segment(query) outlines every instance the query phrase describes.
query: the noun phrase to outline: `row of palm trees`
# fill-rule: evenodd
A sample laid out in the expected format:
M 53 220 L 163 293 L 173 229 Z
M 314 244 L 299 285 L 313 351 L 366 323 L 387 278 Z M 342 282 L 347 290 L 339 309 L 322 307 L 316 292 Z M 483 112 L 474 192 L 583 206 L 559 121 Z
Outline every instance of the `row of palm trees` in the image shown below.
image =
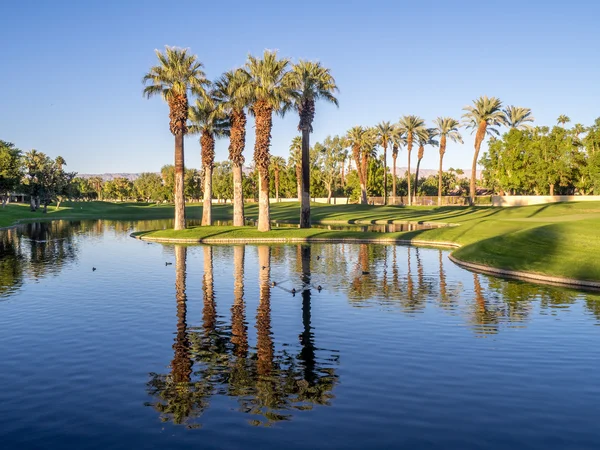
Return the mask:
M 417 163 L 415 184 L 417 183 L 420 165 L 426 145 L 439 147 L 438 204 L 441 204 L 442 182 L 442 166 L 448 140 L 462 144 L 463 140 L 458 128 L 462 126 L 473 129 L 476 133 L 475 146 L 470 187 L 470 203 L 474 204 L 475 192 L 476 168 L 480 148 L 486 135 L 499 135 L 498 126 L 502 125 L 512 128 L 526 128 L 534 119 L 529 108 L 510 106 L 503 109 L 501 100 L 493 97 L 489 98 L 484 96 L 475 100 L 472 106 L 464 107 L 463 124 L 450 117 L 439 117 L 435 119 L 433 127 L 428 127 L 424 119 L 415 115 L 405 115 L 395 124 L 384 121 L 371 128 L 356 126 L 350 129 L 345 136 L 345 145 L 351 148 L 354 161 L 361 185 L 361 203 L 367 203 L 367 170 L 369 158 L 374 157 L 376 145 L 383 149 L 384 173 L 384 201 L 387 205 L 387 150 L 391 145 L 393 164 L 393 181 L 392 192 L 396 193 L 396 160 L 401 147 L 407 147 L 408 161 L 407 181 L 408 185 L 408 204 L 412 206 L 412 201 L 417 191 L 417 186 L 411 186 L 411 157 L 413 146 L 418 145 Z
M 225 73 L 214 83 L 208 81 L 196 56 L 189 54 L 187 49 L 166 47 L 165 52 L 155 51 L 159 61 L 143 78 L 145 97 L 161 95 L 168 104 L 170 111 L 170 129 L 175 138 L 175 230 L 185 229 L 184 166 L 184 143 L 183 138 L 185 134 L 200 134 L 204 175 L 204 203 L 202 225 L 211 225 L 212 171 L 214 164 L 214 150 L 215 138 L 230 136 L 229 157 L 233 166 L 234 200 L 234 226 L 244 225 L 242 182 L 243 151 L 245 146 L 246 114 L 250 113 L 255 119 L 256 138 L 254 149 L 254 162 L 259 173 L 259 208 L 258 231 L 270 231 L 269 188 L 270 145 L 273 113 L 282 115 L 291 110 L 297 111 L 300 118 L 298 128 L 302 133 L 302 204 L 300 221 L 301 227 L 310 227 L 310 206 L 309 139 L 315 112 L 315 102 L 321 98 L 337 106 L 337 86 L 330 70 L 315 62 L 301 60 L 293 65 L 289 59 L 278 57 L 277 52 L 266 50 L 261 58 L 249 55 L 245 66 Z M 190 108 L 188 94 L 196 95 L 195 104 Z

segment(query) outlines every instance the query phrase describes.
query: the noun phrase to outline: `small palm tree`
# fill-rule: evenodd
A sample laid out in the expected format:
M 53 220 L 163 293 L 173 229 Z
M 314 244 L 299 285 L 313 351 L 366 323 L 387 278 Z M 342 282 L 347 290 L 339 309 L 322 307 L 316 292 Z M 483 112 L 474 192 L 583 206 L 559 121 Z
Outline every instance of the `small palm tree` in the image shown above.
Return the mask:
M 409 206 L 412 205 L 411 188 L 411 153 L 414 140 L 418 135 L 420 133 L 426 130 L 425 121 L 420 117 L 413 115 L 408 115 L 401 118 L 398 124 L 398 128 L 401 134 L 406 136 L 408 156 L 408 173 L 407 177 L 408 189 L 408 202 Z
M 202 70 L 203 64 L 198 61 L 196 55 L 188 55 L 188 49 L 182 49 L 167 46 L 164 54 L 156 49 L 156 54 L 160 64 L 150 68 L 149 72 L 143 77 L 143 83 L 147 84 L 142 93 L 148 98 L 159 94 L 168 103 L 170 111 L 170 131 L 175 137 L 175 172 L 174 195 L 175 212 L 174 229 L 178 230 L 185 229 L 186 224 L 185 219 L 184 166 L 184 136 L 187 132 L 188 106 L 188 92 L 204 96 L 204 86 L 208 83 Z
M 400 130 L 397 126 L 395 126 L 391 141 L 392 145 L 393 171 L 393 176 L 392 197 L 396 197 L 397 193 L 396 186 L 396 178 L 397 180 L 396 171 L 396 163 L 398 155 L 400 149 L 407 144 L 406 137 Z
M 571 120 L 568 116 L 564 115 L 560 115 L 557 119 L 557 123 L 561 125 L 565 125 L 565 124 L 570 122 Z
M 419 132 L 417 136 L 419 145 L 418 158 L 417 166 L 416 171 L 414 191 L 414 197 L 416 197 L 418 192 L 419 170 L 421 161 L 424 155 L 424 149 L 426 145 L 430 145 L 435 146 L 440 145 L 438 141 L 434 139 L 438 134 L 436 128 L 429 128 Z
M 276 201 L 279 202 L 279 182 L 280 178 L 279 176 L 281 171 L 285 169 L 285 161 L 283 157 L 277 156 L 273 156 L 271 159 L 271 168 L 274 173 L 275 190 L 276 196 Z
M 321 99 L 338 106 L 338 100 L 334 95 L 338 90 L 334 79 L 329 70 L 317 62 L 313 62 L 300 60 L 292 69 L 290 73 L 291 84 L 294 90 L 294 107 L 298 111 L 300 118 L 298 129 L 302 134 L 302 190 L 300 228 L 310 228 L 310 159 L 309 155 L 310 149 L 310 134 L 313 130 L 312 124 L 315 113 L 315 101 Z
M 471 128 L 476 134 L 474 146 L 475 150 L 474 154 L 470 184 L 470 204 L 474 206 L 476 191 L 476 175 L 478 155 L 482 144 L 486 135 L 499 135 L 499 131 L 494 127 L 505 125 L 507 121 L 505 113 L 501 110 L 502 104 L 500 98 L 483 96 L 473 101 L 474 106 L 467 106 L 462 109 L 466 111 L 463 115 L 464 124 L 467 128 Z
M 441 206 L 442 196 L 442 173 L 443 175 L 442 166 L 443 158 L 446 150 L 447 138 L 454 142 L 463 143 L 462 137 L 458 130 L 459 128 L 459 122 L 456 120 L 449 117 L 438 117 L 434 122 L 437 133 L 440 137 L 439 157 L 438 187 L 438 206 Z
M 388 143 L 392 142 L 395 131 L 395 126 L 388 121 L 386 123 L 385 121 L 378 124 L 375 129 L 377 133 L 378 142 L 383 148 L 384 152 L 383 156 L 384 168 L 384 205 L 387 205 L 387 151 Z
M 302 200 L 302 140 L 301 136 L 295 136 L 292 140 L 290 147 L 290 158 L 295 168 L 297 183 L 297 193 L 298 201 L 301 202 Z
M 245 147 L 246 125 L 246 116 L 245 109 L 249 106 L 251 93 L 248 73 L 240 68 L 223 74 L 215 83 L 215 95 L 219 101 L 219 109 L 228 116 L 231 126 L 230 133 L 229 158 L 232 162 L 233 188 L 233 226 L 244 226 L 244 203 L 242 183 L 242 171 L 245 160 L 243 153 Z
M 189 114 L 190 124 L 188 128 L 188 134 L 200 134 L 201 156 L 204 178 L 204 197 L 202 219 L 202 226 L 212 226 L 212 174 L 214 166 L 215 149 L 215 137 L 223 137 L 228 136 L 230 131 L 228 118 L 226 117 L 218 106 L 218 101 L 212 91 L 209 96 L 197 99 L 195 105 L 190 107 Z
M 531 109 L 527 108 L 520 107 L 514 106 L 509 106 L 504 109 L 504 113 L 506 117 L 506 124 L 509 128 L 514 129 L 524 130 L 529 129 L 534 128 L 526 122 L 534 122 L 535 119 L 532 115 Z
M 258 231 L 270 231 L 269 188 L 269 171 L 270 155 L 269 151 L 271 136 L 273 111 L 283 116 L 292 103 L 294 91 L 291 85 L 288 69 L 290 62 L 287 58 L 278 59 L 276 51 L 265 50 L 263 57 L 259 58 L 249 55 L 245 70 L 250 77 L 251 95 L 252 102 L 251 111 L 255 118 L 255 132 L 256 136 L 254 154 L 254 159 L 259 175 L 259 208 Z

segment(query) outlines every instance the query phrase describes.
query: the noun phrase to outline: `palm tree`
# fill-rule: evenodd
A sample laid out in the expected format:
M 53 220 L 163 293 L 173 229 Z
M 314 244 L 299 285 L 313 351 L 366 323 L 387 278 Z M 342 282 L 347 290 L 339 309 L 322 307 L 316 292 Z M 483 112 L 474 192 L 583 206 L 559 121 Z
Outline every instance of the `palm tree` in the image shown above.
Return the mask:
M 188 131 L 189 134 L 201 134 L 200 142 L 201 146 L 201 156 L 204 175 L 204 197 L 202 217 L 202 226 L 212 226 L 212 174 L 214 166 L 215 148 L 215 137 L 224 137 L 229 135 L 229 122 L 218 106 L 218 102 L 212 91 L 209 96 L 197 99 L 195 105 L 190 107 L 189 114 L 190 125 Z
M 407 143 L 406 136 L 404 136 L 397 126 L 395 126 L 391 141 L 392 145 L 393 171 L 393 176 L 392 197 L 395 198 L 397 194 L 396 185 L 396 164 L 398 153 L 402 146 L 405 146 Z
M 498 130 L 494 127 L 505 125 L 507 121 L 505 113 L 501 110 L 502 104 L 501 100 L 495 97 L 482 96 L 473 101 L 474 106 L 467 106 L 462 109 L 468 112 L 463 114 L 464 125 L 468 128 L 471 128 L 476 134 L 474 146 L 475 150 L 473 159 L 470 186 L 470 204 L 474 206 L 476 191 L 476 176 L 477 162 L 480 149 L 486 135 L 499 135 Z
M 279 156 L 275 156 L 271 158 L 271 167 L 274 173 L 275 185 L 276 201 L 279 202 L 279 179 L 280 171 L 285 169 L 285 159 Z
M 251 111 L 255 117 L 255 125 L 256 135 L 254 155 L 254 159 L 259 175 L 259 208 L 258 231 L 267 231 L 271 230 L 269 203 L 269 165 L 270 155 L 269 151 L 271 136 L 273 111 L 283 115 L 290 106 L 293 98 L 293 92 L 287 70 L 290 63 L 286 58 L 278 59 L 276 51 L 265 50 L 262 59 L 249 55 L 246 65 L 246 70 L 250 77 L 251 94 L 252 102 Z
M 196 55 L 188 55 L 188 49 L 182 49 L 166 46 L 164 54 L 156 49 L 156 54 L 159 60 L 159 65 L 150 68 L 149 72 L 143 77 L 143 83 L 148 84 L 144 89 L 143 93 L 148 98 L 159 94 L 168 103 L 170 111 L 170 131 L 175 137 L 175 172 L 174 195 L 175 216 L 174 225 L 175 230 L 186 229 L 185 216 L 184 169 L 184 136 L 187 132 L 188 106 L 188 92 L 204 95 L 204 86 L 208 83 L 202 70 L 203 64 L 198 61 Z
M 367 176 L 368 160 L 374 155 L 375 145 L 375 131 L 361 126 L 356 126 L 348 131 L 346 138 L 352 149 L 353 156 L 358 174 L 361 190 L 361 204 L 367 204 Z
M 414 140 L 419 133 L 426 129 L 424 120 L 418 116 L 412 115 L 408 115 L 400 118 L 398 125 L 398 128 L 401 134 L 405 136 L 407 142 L 408 160 L 408 173 L 407 177 L 408 189 L 408 202 L 409 206 L 412 205 L 411 188 L 411 169 L 410 165 L 412 148 Z
M 318 62 L 300 60 L 297 64 L 294 65 L 290 74 L 291 83 L 294 90 L 294 107 L 298 111 L 300 118 L 298 129 L 302 134 L 302 188 L 300 228 L 310 228 L 310 159 L 309 155 L 310 149 L 310 134 L 313 130 L 312 124 L 315 113 L 315 100 L 323 99 L 338 106 L 338 101 L 334 94 L 338 89 L 329 69 L 324 67 Z
M 376 130 L 379 143 L 383 148 L 384 152 L 383 156 L 384 168 L 384 205 L 387 205 L 387 151 L 388 143 L 393 141 L 393 136 L 395 131 L 395 127 L 389 121 L 385 122 L 385 121 L 380 123 L 376 126 Z
M 229 118 L 231 125 L 229 151 L 229 158 L 232 162 L 233 186 L 233 226 L 244 226 L 244 204 L 242 182 L 242 170 L 245 160 L 243 153 L 245 146 L 246 124 L 246 116 L 245 109 L 250 103 L 249 74 L 240 68 L 223 74 L 220 79 L 215 82 L 215 94 L 219 101 L 219 107 Z
M 568 116 L 564 115 L 560 115 L 557 120 L 557 123 L 561 125 L 565 125 L 565 124 L 570 122 L 571 120 Z
M 420 164 L 422 159 L 424 155 L 424 149 L 425 145 L 437 146 L 440 143 L 434 139 L 437 135 L 437 129 L 433 128 L 429 128 L 421 131 L 417 134 L 419 144 L 418 159 L 416 171 L 414 191 L 414 197 L 416 197 L 418 192 L 418 185 L 419 177 L 418 179 Z
M 442 196 L 442 173 L 443 175 L 442 166 L 443 159 L 446 149 L 447 139 L 463 144 L 462 137 L 458 130 L 459 126 L 459 122 L 453 118 L 447 117 L 438 117 L 434 122 L 437 133 L 440 137 L 440 142 L 439 153 L 440 157 L 439 161 L 438 184 L 438 206 L 441 206 Z
M 302 155 L 302 138 L 299 136 L 295 136 L 292 140 L 290 147 L 290 152 L 291 158 L 290 158 L 294 165 L 296 174 L 297 184 L 297 193 L 298 201 L 301 202 L 302 200 L 302 167 L 301 163 Z
M 506 124 L 509 128 L 514 129 L 525 130 L 534 128 L 530 125 L 526 122 L 532 122 L 536 119 L 532 115 L 531 109 L 527 108 L 520 107 L 514 106 L 507 106 L 503 111 L 506 117 Z

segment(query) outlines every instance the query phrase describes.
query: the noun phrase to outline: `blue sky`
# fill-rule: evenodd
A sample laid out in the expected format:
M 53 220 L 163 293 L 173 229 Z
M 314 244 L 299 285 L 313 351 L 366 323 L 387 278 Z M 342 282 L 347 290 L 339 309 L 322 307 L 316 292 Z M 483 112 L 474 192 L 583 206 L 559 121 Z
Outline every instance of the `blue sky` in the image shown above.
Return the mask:
M 281 56 L 318 60 L 331 69 L 340 87 L 340 108 L 318 103 L 312 140 L 317 142 L 329 134 L 341 134 L 354 125 L 372 126 L 383 120 L 397 121 L 402 114 L 417 114 L 431 122 L 436 116 L 460 117 L 462 108 L 480 95 L 498 96 L 507 104 L 531 107 L 538 124 L 553 124 L 559 114 L 568 114 L 574 123 L 589 124 L 600 115 L 600 64 L 597 59 L 600 40 L 596 22 L 600 9 L 596 2 L 574 0 L 570 2 L 525 1 L 486 2 L 478 1 L 373 1 L 230 2 L 80 1 L 25 1 L 1 3 L 0 52 L 0 139 L 11 141 L 24 150 L 34 149 L 65 158 L 70 170 L 86 173 L 158 171 L 162 165 L 173 162 L 173 140 L 168 128 L 168 107 L 160 98 L 143 99 L 141 77 L 157 61 L 153 51 L 167 45 L 187 47 L 200 58 L 210 79 L 244 63 L 248 53 L 259 54 L 266 48 L 279 50 Z M 297 117 L 293 114 L 274 121 L 271 153 L 287 157 L 290 140 L 296 135 Z M 464 129 L 465 145 L 449 144 L 444 167 L 471 167 L 473 137 Z M 200 151 L 197 137 L 186 138 L 186 166 L 200 167 Z M 428 147 L 422 167 L 437 168 L 437 151 Z M 252 159 L 254 136 L 252 127 L 248 130 L 246 160 Z M 217 142 L 217 161 L 227 157 L 227 141 Z M 399 165 L 406 165 L 406 151 L 399 156 Z

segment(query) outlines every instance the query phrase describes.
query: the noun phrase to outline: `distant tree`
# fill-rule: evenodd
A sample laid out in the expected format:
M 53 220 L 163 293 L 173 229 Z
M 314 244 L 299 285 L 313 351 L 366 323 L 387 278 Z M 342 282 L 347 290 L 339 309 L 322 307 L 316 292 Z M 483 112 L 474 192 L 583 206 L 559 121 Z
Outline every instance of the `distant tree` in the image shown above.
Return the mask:
M 277 203 L 279 200 L 280 175 L 280 174 L 285 168 L 285 161 L 283 157 L 277 156 L 272 156 L 270 164 L 271 164 L 271 168 L 274 174 L 274 178 L 275 196 Z
M 4 208 L 8 200 L 10 192 L 17 188 L 23 175 L 23 163 L 21 151 L 11 143 L 0 140 L 0 199 Z
M 447 140 L 449 139 L 454 142 L 463 143 L 462 137 L 458 130 L 459 128 L 459 122 L 449 117 L 438 117 L 434 122 L 439 137 L 440 135 L 439 158 L 438 185 L 438 205 L 441 205 L 443 172 L 442 165 L 444 155 L 446 150 Z
M 394 138 L 395 130 L 395 126 L 386 121 L 380 123 L 375 127 L 377 135 L 379 145 L 381 145 L 384 151 L 383 154 L 383 159 L 384 171 L 383 180 L 384 188 L 383 190 L 384 202 L 387 206 L 387 153 L 388 143 L 393 142 Z
M 302 200 L 302 138 L 299 136 L 295 136 L 292 140 L 290 147 L 290 165 L 295 168 L 296 177 L 297 193 L 298 201 L 301 202 Z
M 352 152 L 357 171 L 361 189 L 360 204 L 367 204 L 367 192 L 368 162 L 375 154 L 376 136 L 374 130 L 359 126 L 355 126 L 348 131 L 346 138 L 352 148 Z
M 565 125 L 565 124 L 570 122 L 571 120 L 568 116 L 564 115 L 560 115 L 557 119 L 557 123 L 560 125 Z
M 426 129 L 425 122 L 422 118 L 414 115 L 408 115 L 400 118 L 398 125 L 399 132 L 405 137 L 407 142 L 408 162 L 407 180 L 408 188 L 408 204 L 412 206 L 411 187 L 411 153 L 414 140 L 416 139 L 419 133 Z
M 506 117 L 506 124 L 509 128 L 520 129 L 530 129 L 533 127 L 527 123 L 529 122 L 534 122 L 535 119 L 532 115 L 531 109 L 527 108 L 512 106 L 508 106 L 503 111 Z
M 162 200 L 164 196 L 164 190 L 161 176 L 155 173 L 142 173 L 133 183 L 135 191 L 140 198 L 147 202 Z
M 396 197 L 397 193 L 396 182 L 397 182 L 396 167 L 397 167 L 396 163 L 398 155 L 400 149 L 408 143 L 406 137 L 399 128 L 400 127 L 395 126 L 391 141 L 392 145 L 393 170 L 392 175 L 393 182 L 392 191 L 392 196 Z
M 220 200 L 232 200 L 234 196 L 233 171 L 233 164 L 231 161 L 215 162 L 213 176 L 213 194 Z
M 420 164 L 422 159 L 424 155 L 424 149 L 426 145 L 437 146 L 440 144 L 435 138 L 438 134 L 437 128 L 427 128 L 429 129 L 420 130 L 417 135 L 418 142 L 419 144 L 418 159 L 415 177 L 414 191 L 414 195 L 416 198 L 418 191 L 418 187 L 419 177 L 418 179 Z

